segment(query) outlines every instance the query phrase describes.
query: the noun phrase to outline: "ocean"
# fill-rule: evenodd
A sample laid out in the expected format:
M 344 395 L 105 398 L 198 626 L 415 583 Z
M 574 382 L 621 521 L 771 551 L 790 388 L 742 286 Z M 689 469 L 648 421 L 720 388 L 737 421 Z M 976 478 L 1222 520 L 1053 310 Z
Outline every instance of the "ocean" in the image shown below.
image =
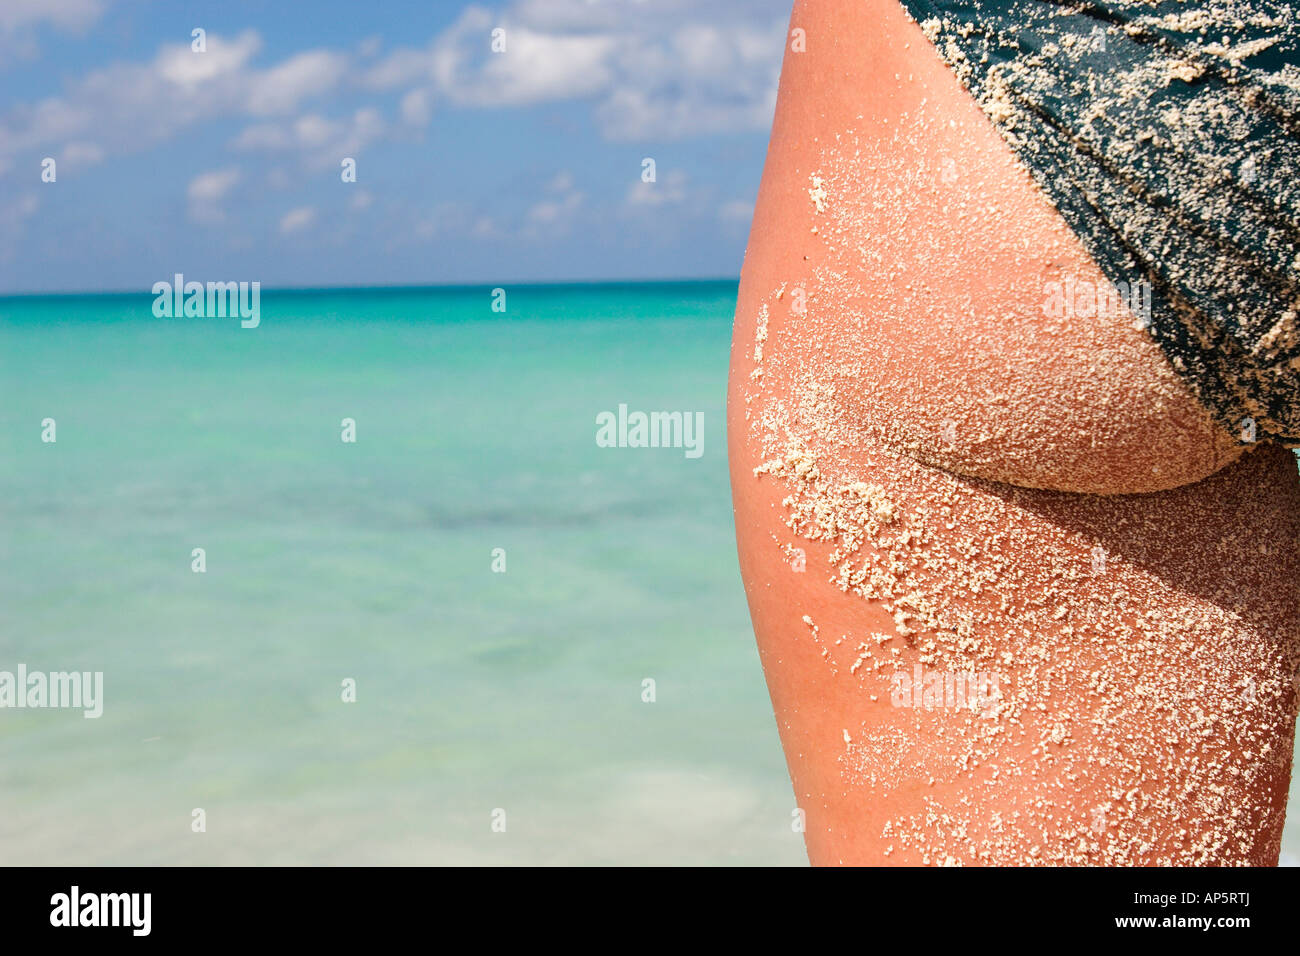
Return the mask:
M 0 670 L 103 672 L 103 716 L 87 720 L 79 710 L 9 709 L 0 714 L 0 864 L 805 864 L 806 857 L 736 565 L 725 451 L 724 404 L 735 282 L 505 287 L 505 312 L 489 288 L 263 292 L 256 330 L 229 318 L 155 318 L 150 294 L 0 298 Z M 677 447 L 611 449 L 597 445 L 597 415 L 621 408 L 703 414 L 699 456 Z M 1284 856 L 1300 857 L 1300 811 L 1292 813 Z

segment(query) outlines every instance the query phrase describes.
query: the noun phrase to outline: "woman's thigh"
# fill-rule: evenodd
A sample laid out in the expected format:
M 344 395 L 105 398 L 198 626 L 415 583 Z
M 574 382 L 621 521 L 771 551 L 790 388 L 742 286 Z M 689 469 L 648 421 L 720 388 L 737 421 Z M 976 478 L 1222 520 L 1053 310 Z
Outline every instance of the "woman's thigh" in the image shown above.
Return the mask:
M 1300 486 L 1292 453 L 1264 445 L 1204 481 L 1163 492 L 1105 496 L 1036 490 L 956 476 L 824 425 L 814 400 L 782 411 L 769 406 L 766 426 L 734 432 L 731 447 L 740 564 L 775 713 L 814 863 L 1275 864 L 1279 852 L 1293 743 L 1300 640 Z

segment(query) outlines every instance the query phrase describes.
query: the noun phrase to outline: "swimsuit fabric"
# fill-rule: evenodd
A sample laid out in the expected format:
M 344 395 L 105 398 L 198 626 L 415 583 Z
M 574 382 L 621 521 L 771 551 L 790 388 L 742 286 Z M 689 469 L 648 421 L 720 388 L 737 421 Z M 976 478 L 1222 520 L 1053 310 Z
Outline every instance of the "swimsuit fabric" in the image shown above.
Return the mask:
M 978 103 L 1120 292 L 1149 285 L 1150 314 L 1137 317 L 1201 401 L 1229 429 L 1300 446 L 1300 43 L 1290 3 L 1232 0 L 1217 4 L 1171 0 L 1119 0 L 1102 3 L 1060 3 L 1049 0 L 901 0 Z

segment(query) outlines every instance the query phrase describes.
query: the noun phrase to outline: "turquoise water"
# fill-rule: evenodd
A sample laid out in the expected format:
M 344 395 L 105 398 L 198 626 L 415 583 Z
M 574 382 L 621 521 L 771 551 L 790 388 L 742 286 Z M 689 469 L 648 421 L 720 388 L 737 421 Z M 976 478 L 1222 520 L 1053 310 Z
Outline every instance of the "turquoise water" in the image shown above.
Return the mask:
M 507 288 L 507 313 L 492 313 L 490 289 L 264 293 L 257 330 L 228 319 L 154 319 L 149 295 L 0 300 L 0 669 L 103 671 L 106 703 L 98 721 L 67 710 L 6 710 L 0 723 L 0 860 L 6 863 L 802 863 L 806 858 L 789 824 L 793 800 L 736 570 L 722 426 L 734 282 L 684 285 Z M 704 455 L 692 460 L 676 449 L 601 449 L 595 445 L 595 415 L 618 406 L 704 412 Z M 57 443 L 40 442 L 42 419 L 56 419 Z M 191 572 L 191 550 L 205 548 L 207 573 Z M 355 419 L 357 442 L 341 442 L 341 419 Z M 191 832 L 192 809 L 206 811 L 206 833 Z M 506 549 L 506 573 L 492 572 L 493 548 Z M 356 680 L 357 703 L 340 700 L 346 678 Z M 643 679 L 656 681 L 656 701 L 642 702 Z M 492 832 L 495 809 L 506 810 L 506 832 Z
M 507 313 L 492 313 L 490 289 L 265 293 L 257 330 L 230 319 L 154 319 L 150 295 L 0 299 L 0 667 L 104 672 L 104 716 L 94 721 L 68 710 L 4 710 L 0 725 L 0 863 L 37 864 L 804 863 L 803 845 L 788 823 L 794 802 L 761 674 L 735 560 L 722 420 L 735 283 L 507 288 Z M 618 408 L 704 412 L 704 455 L 696 460 L 675 449 L 599 449 L 595 415 Z M 1284 856 L 1300 857 L 1300 814 L 1292 813 Z M 357 442 L 341 442 L 341 419 L 356 420 Z M 207 573 L 191 572 L 192 549 L 205 548 Z M 56 419 L 57 443 L 40 441 L 44 418 Z M 506 549 L 506 573 L 492 572 L 493 548 Z M 357 702 L 341 701 L 343 680 L 356 680 Z M 206 811 L 206 833 L 191 831 L 193 809 Z M 656 681 L 656 702 L 642 702 L 643 679 Z M 495 809 L 506 810 L 506 832 L 491 830 Z

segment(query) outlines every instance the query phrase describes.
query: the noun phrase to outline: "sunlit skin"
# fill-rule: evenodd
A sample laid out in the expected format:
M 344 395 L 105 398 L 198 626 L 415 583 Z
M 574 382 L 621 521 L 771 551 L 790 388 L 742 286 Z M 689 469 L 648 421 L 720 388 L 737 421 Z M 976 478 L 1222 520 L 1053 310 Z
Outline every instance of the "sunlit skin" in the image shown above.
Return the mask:
M 827 579 L 827 546 L 804 540 L 808 572 L 795 574 L 779 543 L 792 543 L 782 482 L 752 473 L 765 457 L 751 422 L 788 385 L 782 369 L 832 362 L 838 342 L 882 357 L 841 388 L 836 410 L 846 428 L 862 430 L 861 452 L 843 464 L 903 498 L 917 491 L 916 471 L 884 453 L 870 419 L 888 409 L 889 435 L 904 437 L 895 450 L 979 481 L 961 486 L 971 508 L 1009 495 L 1021 504 L 1013 561 L 1032 568 L 1064 525 L 1106 545 L 1115 579 L 1138 590 L 1160 581 L 1159 611 L 1173 621 L 1202 611 L 1222 613 L 1224 592 L 1246 595 L 1243 634 L 1258 625 L 1259 661 L 1286 657 L 1295 631 L 1259 623 L 1300 620 L 1300 486 L 1292 453 L 1273 446 L 1248 446 L 1211 420 L 1144 332 L 1128 321 L 1051 323 L 1042 318 L 1040 296 L 1023 294 L 1051 275 L 1100 276 L 1100 272 L 918 28 L 894 0 L 823 0 L 796 3 L 790 25 L 806 34 L 806 52 L 787 51 L 769 151 L 741 281 L 732 353 L 728 431 L 739 554 L 751 614 L 797 801 L 807 816 L 806 844 L 813 864 L 916 864 L 939 861 L 882 833 L 886 823 L 915 813 L 925 799 L 955 804 L 967 797 L 976 840 L 995 812 L 1025 807 L 1030 787 L 957 772 L 933 747 L 909 748 L 888 787 L 845 772 L 844 733 L 939 738 L 960 730 L 970 715 L 945 710 L 925 715 L 890 705 L 887 691 L 860 674 L 849 676 L 850 650 L 810 640 L 806 614 L 825 636 L 897 631 L 892 617 L 877 604 L 843 592 Z M 854 264 L 813 230 L 827 222 L 808 199 L 811 175 L 860 179 L 881 195 L 892 194 L 920 164 L 934 166 L 936 157 L 952 157 L 960 175 L 933 188 L 952 194 L 918 204 L 895 239 L 889 279 L 862 265 L 864 307 L 819 315 L 835 332 L 813 336 L 804 317 L 772 299 L 778 287 L 814 285 L 819 266 L 852 271 Z M 1289 778 L 1289 757 L 1254 777 L 1250 819 L 1236 822 L 1259 835 L 1248 855 L 1225 849 L 1216 863 L 1276 864 Z M 873 148 L 890 150 L 889 161 L 850 171 L 830 169 L 820 148 L 848 129 L 866 137 L 920 115 L 944 118 L 919 138 L 877 136 Z M 1250 760 L 1227 733 L 1209 739 L 1199 762 L 1153 762 L 1145 770 L 1154 791 L 1211 787 L 1208 764 Z M 1058 711 L 1083 725 L 1105 717 L 1083 674 L 1115 663 L 1090 650 L 1033 719 L 1048 727 Z M 1055 794 L 1061 816 L 1085 821 L 1113 784 L 1103 768 L 1084 780 L 1061 778 Z M 1172 645 L 1151 651 L 1190 684 L 1240 666 L 1242 682 L 1260 679 L 1245 662 L 1190 656 Z M 1291 754 L 1295 694 L 1282 696 L 1255 716 L 1275 753 Z M 863 320 L 908 281 L 927 281 L 934 294 L 921 310 L 880 321 Z M 1150 861 L 1197 841 L 1154 816 Z M 759 393 L 750 378 L 758 312 L 768 304 L 768 356 Z M 977 454 L 932 441 L 938 420 L 956 420 L 961 434 L 982 433 Z M 995 370 L 1001 388 L 1036 398 L 1009 409 L 987 384 Z M 1012 741 L 989 762 L 1027 758 L 1027 745 Z M 887 218 L 856 223 L 864 234 L 898 224 Z M 1093 583 L 1082 581 L 1072 598 L 1087 602 Z M 1144 528 L 1141 542 L 1120 531 L 1136 522 Z M 1048 647 L 1070 639 L 1049 631 L 1041 636 Z M 927 262 L 917 260 L 918 236 L 926 240 Z M 909 647 L 898 661 L 906 669 L 916 660 Z

